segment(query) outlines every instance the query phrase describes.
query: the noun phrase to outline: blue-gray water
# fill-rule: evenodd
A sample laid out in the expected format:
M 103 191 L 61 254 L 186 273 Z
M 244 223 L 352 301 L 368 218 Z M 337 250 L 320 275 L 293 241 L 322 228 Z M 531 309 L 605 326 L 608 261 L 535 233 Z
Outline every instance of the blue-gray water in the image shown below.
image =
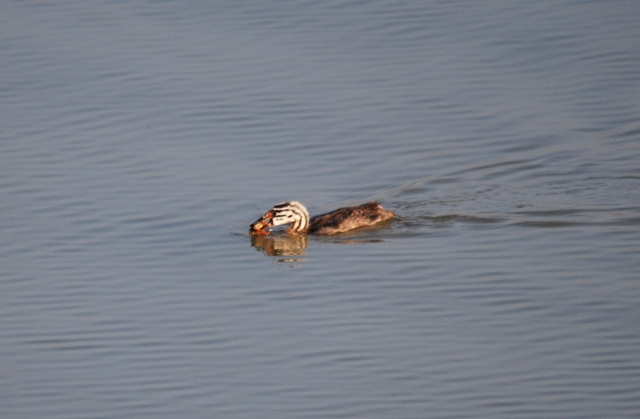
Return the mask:
M 0 3 L 0 400 L 2 418 L 346 418 L 638 418 L 640 414 L 640 3 L 623 1 L 500 2 L 324 1 L 209 2 L 191 1 L 8 1 Z M 272 205 L 288 199 L 300 200 L 314 213 L 377 199 L 400 218 L 390 225 L 335 238 L 274 238 L 252 244 L 246 227 Z

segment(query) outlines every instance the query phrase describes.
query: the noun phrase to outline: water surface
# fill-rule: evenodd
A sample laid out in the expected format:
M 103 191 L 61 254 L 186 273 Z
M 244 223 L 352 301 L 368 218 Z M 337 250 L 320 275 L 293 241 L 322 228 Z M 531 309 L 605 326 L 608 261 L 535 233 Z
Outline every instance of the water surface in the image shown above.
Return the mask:
M 438 2 L 136 2 L 105 2 L 7 2 L 0 4 L 0 232 L 0 402 L 5 417 L 92 418 L 155 417 L 318 417 L 399 418 L 638 417 L 640 362 L 640 44 L 640 6 L 633 2 L 442 3 Z M 248 225 L 277 202 L 296 199 L 314 214 L 376 199 L 399 216 L 393 224 L 330 238 L 273 236 L 258 243 L 247 235 Z

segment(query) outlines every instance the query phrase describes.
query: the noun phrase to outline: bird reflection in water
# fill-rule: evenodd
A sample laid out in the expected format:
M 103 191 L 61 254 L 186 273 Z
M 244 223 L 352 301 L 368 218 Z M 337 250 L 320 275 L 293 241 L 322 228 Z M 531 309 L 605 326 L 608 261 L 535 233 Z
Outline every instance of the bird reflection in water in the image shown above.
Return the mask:
M 251 236 L 251 246 L 262 252 L 269 256 L 302 256 L 307 254 L 305 250 L 308 244 L 306 235 L 273 234 L 271 235 L 257 235 Z M 287 258 L 285 259 L 278 259 L 278 262 L 285 263 L 289 263 L 306 262 L 305 258 Z

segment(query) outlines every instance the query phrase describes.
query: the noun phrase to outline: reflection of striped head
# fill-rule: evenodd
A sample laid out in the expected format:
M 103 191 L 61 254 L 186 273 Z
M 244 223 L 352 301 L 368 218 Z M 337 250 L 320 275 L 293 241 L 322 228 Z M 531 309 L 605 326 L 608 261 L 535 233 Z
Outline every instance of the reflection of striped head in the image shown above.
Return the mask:
M 289 230 L 295 232 L 303 232 L 307 230 L 309 226 L 309 215 L 307 209 L 300 203 L 296 201 L 279 203 L 270 210 L 271 213 L 273 226 L 283 225 L 293 223 Z

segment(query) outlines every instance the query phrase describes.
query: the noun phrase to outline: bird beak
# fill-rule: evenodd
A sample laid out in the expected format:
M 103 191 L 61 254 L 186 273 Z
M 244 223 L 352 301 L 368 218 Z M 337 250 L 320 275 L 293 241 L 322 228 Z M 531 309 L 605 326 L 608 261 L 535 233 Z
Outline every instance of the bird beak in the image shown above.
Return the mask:
M 263 235 L 268 235 L 269 231 L 265 229 L 273 226 L 272 219 L 273 215 L 271 211 L 266 212 L 261 218 L 254 222 L 250 227 L 250 235 L 260 234 Z

